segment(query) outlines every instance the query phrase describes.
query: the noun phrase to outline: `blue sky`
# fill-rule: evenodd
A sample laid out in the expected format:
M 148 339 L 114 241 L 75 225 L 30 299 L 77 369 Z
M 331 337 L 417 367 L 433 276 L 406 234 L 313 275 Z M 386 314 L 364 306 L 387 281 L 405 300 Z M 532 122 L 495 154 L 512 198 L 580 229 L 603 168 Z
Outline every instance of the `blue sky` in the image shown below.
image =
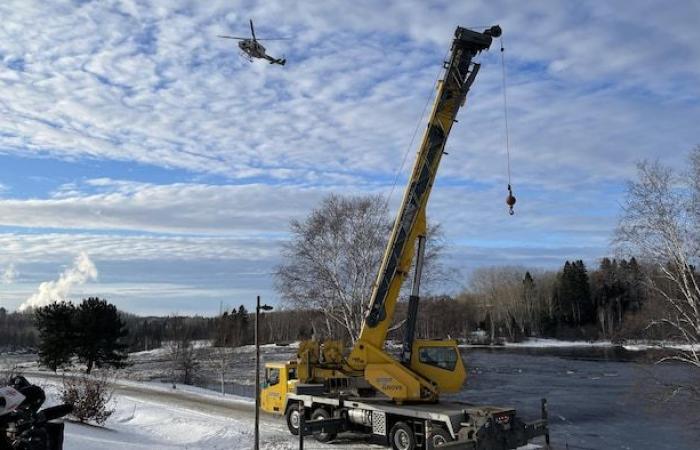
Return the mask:
M 509 96 L 513 183 L 518 200 L 516 216 L 506 215 L 506 165 L 498 46 L 478 58 L 483 66 L 451 136 L 429 209 L 429 216 L 443 225 L 449 244 L 448 263 L 462 274 L 448 290 L 466 284 L 470 270 L 481 265 L 521 265 L 555 268 L 568 258 L 596 259 L 612 252 L 609 245 L 626 180 L 634 176 L 636 161 L 655 158 L 682 170 L 684 154 L 700 142 L 697 125 L 700 114 L 700 3 L 689 1 L 582 2 L 452 1 L 263 2 L 243 1 L 14 1 L 0 3 L 0 272 L 0 306 L 13 309 L 38 292 L 40 282 L 56 281 L 86 254 L 98 275 L 67 287 L 70 296 L 103 295 L 125 310 L 144 314 L 215 313 L 223 305 L 252 304 L 255 294 L 276 303 L 272 274 L 291 219 L 304 217 L 328 192 L 388 194 L 405 151 L 411 149 L 391 202 L 397 205 L 417 142 L 409 143 L 456 26 L 500 24 L 504 30 Z M 247 34 L 249 17 L 255 19 L 258 36 L 291 36 L 293 40 L 268 42 L 269 53 L 289 60 L 285 68 L 240 59 L 235 43 L 215 38 L 217 34 Z

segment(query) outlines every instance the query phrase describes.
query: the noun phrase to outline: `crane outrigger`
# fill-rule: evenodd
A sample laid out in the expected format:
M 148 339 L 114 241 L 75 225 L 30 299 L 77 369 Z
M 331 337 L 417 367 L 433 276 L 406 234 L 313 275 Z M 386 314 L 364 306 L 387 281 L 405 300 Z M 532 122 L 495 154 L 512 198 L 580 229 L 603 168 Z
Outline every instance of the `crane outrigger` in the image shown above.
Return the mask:
M 519 419 L 512 408 L 481 406 L 439 401 L 441 394 L 459 392 L 466 378 L 466 371 L 455 340 L 414 340 L 426 231 L 426 207 L 450 131 L 480 68 L 472 59 L 490 46 L 493 39 L 501 35 L 500 27 L 494 26 L 481 33 L 457 26 L 443 77 L 438 86 L 435 102 L 388 242 L 359 337 L 350 351 L 346 353 L 340 341 L 305 341 L 300 344 L 296 360 L 266 364 L 266 381 L 261 396 L 263 411 L 286 415 L 288 427 L 293 434 L 299 434 L 302 419 L 327 425 L 314 436 L 322 442 L 332 440 L 338 432 L 350 430 L 370 435 L 371 439 L 400 450 L 427 449 L 456 442 L 465 444 L 463 448 L 500 450 L 525 445 L 531 437 L 548 434 L 546 417 L 527 425 Z M 411 268 L 415 253 L 416 263 L 401 354 L 398 360 L 384 349 L 388 331 L 393 318 L 401 287 Z

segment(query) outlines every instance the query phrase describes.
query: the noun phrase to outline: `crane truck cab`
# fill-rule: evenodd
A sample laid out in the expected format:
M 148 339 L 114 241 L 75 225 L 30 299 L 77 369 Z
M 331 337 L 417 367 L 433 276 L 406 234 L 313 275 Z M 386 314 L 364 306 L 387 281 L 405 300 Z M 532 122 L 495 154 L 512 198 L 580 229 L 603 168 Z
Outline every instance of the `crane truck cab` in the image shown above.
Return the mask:
M 265 374 L 260 397 L 261 403 L 261 408 L 265 411 L 274 414 L 284 414 L 287 394 L 290 392 L 294 392 L 297 381 L 296 368 L 296 362 L 290 361 L 288 362 L 274 362 L 266 363 L 265 368 Z

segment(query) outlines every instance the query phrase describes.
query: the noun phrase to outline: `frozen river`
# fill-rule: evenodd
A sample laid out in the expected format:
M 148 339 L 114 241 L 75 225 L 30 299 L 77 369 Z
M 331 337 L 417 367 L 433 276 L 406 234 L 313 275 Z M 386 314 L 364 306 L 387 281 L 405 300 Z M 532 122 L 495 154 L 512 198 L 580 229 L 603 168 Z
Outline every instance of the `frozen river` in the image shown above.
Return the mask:
M 700 371 L 677 365 L 653 365 L 649 353 L 630 352 L 617 348 L 504 349 L 503 349 L 465 349 L 463 355 L 469 368 L 466 390 L 455 397 L 468 402 L 512 405 L 525 417 L 534 418 L 539 415 L 539 400 L 544 397 L 548 398 L 552 440 L 558 448 L 606 450 L 611 449 L 700 450 L 700 405 L 682 395 L 668 400 L 669 390 L 661 386 L 659 381 L 692 383 L 696 386 L 700 385 Z

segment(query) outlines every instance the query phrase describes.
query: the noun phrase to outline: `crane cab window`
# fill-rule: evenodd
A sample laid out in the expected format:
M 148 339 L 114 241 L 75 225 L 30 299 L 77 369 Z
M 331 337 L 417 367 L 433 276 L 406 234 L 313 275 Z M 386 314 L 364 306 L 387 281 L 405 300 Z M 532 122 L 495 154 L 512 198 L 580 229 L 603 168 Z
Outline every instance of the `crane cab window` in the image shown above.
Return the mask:
M 419 359 L 421 363 L 431 365 L 443 369 L 451 371 L 455 369 L 457 361 L 457 350 L 453 347 L 422 347 L 419 351 Z
M 288 370 L 288 380 L 296 380 L 297 378 L 297 372 L 296 367 L 290 367 Z
M 274 386 L 278 384 L 279 384 L 280 378 L 280 370 L 277 368 L 268 368 L 266 374 L 266 386 Z

